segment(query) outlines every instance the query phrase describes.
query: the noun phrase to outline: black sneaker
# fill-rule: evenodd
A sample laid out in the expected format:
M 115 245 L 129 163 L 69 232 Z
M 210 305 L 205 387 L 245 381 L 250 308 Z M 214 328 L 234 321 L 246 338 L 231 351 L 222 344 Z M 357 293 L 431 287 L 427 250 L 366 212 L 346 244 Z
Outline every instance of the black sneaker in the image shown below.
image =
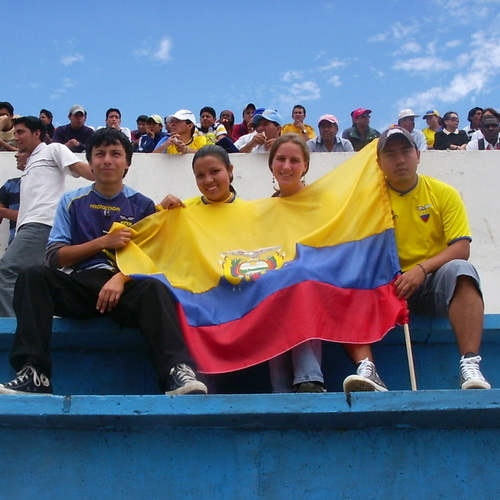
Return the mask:
M 172 368 L 169 374 L 171 378 L 171 382 L 169 388 L 170 390 L 166 391 L 165 394 L 170 395 L 197 394 L 207 394 L 208 390 L 205 384 L 197 380 L 194 371 L 187 365 L 182 363 L 177 365 Z
M 0 384 L 0 394 L 16 394 L 49 395 L 53 394 L 53 389 L 50 381 L 46 375 L 37 371 L 31 364 L 27 364 L 17 373 L 18 377 L 6 384 Z
M 325 393 L 327 392 L 322 383 L 317 381 L 312 381 L 308 382 L 304 382 L 293 385 L 293 392 L 298 393 Z
M 388 389 L 378 375 L 374 364 L 367 357 L 358 364 L 358 366 L 355 375 L 351 375 L 346 378 L 343 383 L 344 392 L 346 393 L 368 391 L 387 391 Z

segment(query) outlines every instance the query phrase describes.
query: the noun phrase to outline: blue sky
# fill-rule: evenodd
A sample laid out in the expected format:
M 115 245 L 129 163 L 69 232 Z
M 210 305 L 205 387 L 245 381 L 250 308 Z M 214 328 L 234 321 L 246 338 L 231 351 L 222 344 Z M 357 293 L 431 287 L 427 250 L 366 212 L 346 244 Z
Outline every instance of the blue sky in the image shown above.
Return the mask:
M 242 109 L 248 102 L 277 109 L 287 122 L 294 103 L 303 104 L 307 110 L 306 122 L 316 126 L 319 116 L 325 113 L 336 114 L 342 129 L 350 125 L 350 112 L 359 106 L 372 109 L 372 126 L 381 129 L 396 121 L 399 110 L 410 107 L 421 116 L 429 108 L 457 111 L 461 117 L 461 127 L 465 126 L 467 111 L 474 106 L 500 108 L 500 0 L 435 0 L 412 2 L 407 0 L 361 1 L 252 1 L 173 2 L 152 0 L 148 2 L 94 1 L 9 2 L 0 0 L 3 42 L 0 99 L 10 101 L 18 114 L 36 114 L 43 107 L 53 111 L 57 125 L 67 123 L 68 110 L 72 104 L 83 104 L 88 112 L 87 125 L 102 126 L 107 107 L 118 107 L 122 112 L 122 125 L 133 128 L 138 114 L 158 114 L 164 116 L 182 108 L 191 109 L 197 117 L 201 106 L 210 105 L 219 113 L 223 109 L 232 109 L 239 123 Z M 417 118 L 418 127 L 425 122 Z

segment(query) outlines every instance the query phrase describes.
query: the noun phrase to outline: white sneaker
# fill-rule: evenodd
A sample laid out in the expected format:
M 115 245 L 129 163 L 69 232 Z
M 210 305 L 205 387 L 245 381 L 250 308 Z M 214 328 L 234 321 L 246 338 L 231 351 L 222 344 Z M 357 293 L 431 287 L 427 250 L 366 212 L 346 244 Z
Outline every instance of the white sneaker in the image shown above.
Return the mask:
M 376 391 L 384 392 L 389 390 L 377 374 L 374 363 L 367 358 L 364 358 L 358 365 L 355 375 L 351 375 L 346 378 L 343 383 L 343 388 L 345 393 L 355 392 Z
M 479 355 L 475 355 L 467 357 L 463 356 L 460 359 L 460 367 L 461 389 L 491 389 L 491 385 L 486 381 L 480 370 L 479 365 L 481 358 Z

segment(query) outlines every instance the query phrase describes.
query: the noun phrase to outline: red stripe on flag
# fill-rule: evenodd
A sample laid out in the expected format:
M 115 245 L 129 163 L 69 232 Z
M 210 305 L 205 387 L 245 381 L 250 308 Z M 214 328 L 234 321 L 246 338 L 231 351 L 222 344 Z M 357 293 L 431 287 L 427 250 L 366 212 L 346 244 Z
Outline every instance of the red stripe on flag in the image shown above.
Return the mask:
M 214 326 L 191 327 L 187 324 L 185 316 L 179 304 L 179 317 L 188 346 L 201 371 L 207 373 L 221 373 L 235 371 L 255 365 L 278 355 L 309 339 L 318 339 L 342 343 L 365 344 L 378 341 L 397 324 L 403 323 L 406 312 L 405 301 L 396 298 L 393 283 L 371 290 L 343 289 L 315 281 L 307 281 L 281 290 L 271 295 L 241 319 Z

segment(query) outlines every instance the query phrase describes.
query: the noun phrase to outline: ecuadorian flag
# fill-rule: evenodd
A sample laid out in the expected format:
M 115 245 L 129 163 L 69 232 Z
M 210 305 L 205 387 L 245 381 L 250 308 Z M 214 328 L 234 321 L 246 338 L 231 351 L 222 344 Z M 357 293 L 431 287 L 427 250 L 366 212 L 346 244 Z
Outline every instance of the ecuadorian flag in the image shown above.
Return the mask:
M 179 315 L 186 341 L 201 371 L 208 373 L 223 373 L 249 367 L 278 355 L 309 339 L 316 339 L 344 343 L 372 343 L 378 341 L 396 324 L 405 321 L 405 302 L 396 298 L 392 282 L 400 268 L 395 243 L 390 203 L 384 178 L 375 161 L 375 144 L 371 144 L 343 164 L 295 195 L 287 198 L 271 198 L 231 204 L 194 206 L 157 213 L 133 225 L 134 237 L 126 247 L 117 252 L 117 261 L 121 271 L 138 279 L 145 276 L 158 278 L 170 288 L 179 303 Z

